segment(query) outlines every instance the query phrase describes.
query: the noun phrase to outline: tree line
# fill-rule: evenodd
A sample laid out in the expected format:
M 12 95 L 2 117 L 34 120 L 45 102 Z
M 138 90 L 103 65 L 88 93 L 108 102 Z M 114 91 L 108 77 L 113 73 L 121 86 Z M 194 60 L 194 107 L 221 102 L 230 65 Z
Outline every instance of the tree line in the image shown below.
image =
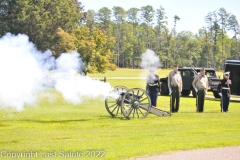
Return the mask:
M 105 31 L 108 36 L 115 37 L 116 42 L 113 51 L 115 56 L 114 61 L 115 64 L 120 67 L 138 67 L 140 59 L 141 53 L 145 52 L 146 48 L 152 49 L 154 51 L 161 57 L 161 66 L 164 68 L 170 68 L 175 62 L 181 66 L 195 66 L 210 67 L 218 69 L 222 69 L 224 60 L 229 59 L 239 59 L 240 57 L 238 37 L 240 33 L 239 26 L 236 16 L 227 12 L 223 7 L 218 10 L 207 13 L 205 17 L 205 27 L 199 28 L 199 32 L 195 34 L 189 31 L 183 31 L 176 33 L 177 23 L 182 18 L 176 15 L 172 19 L 174 22 L 174 26 L 170 27 L 171 29 L 167 26 L 167 17 L 165 9 L 161 6 L 155 10 L 152 6 L 148 5 L 140 8 L 131 8 L 126 11 L 121 6 L 116 6 L 111 9 L 104 7 L 95 12 L 94 10 L 88 10 L 85 25 L 91 30 L 94 28 L 98 28 Z M 230 38 L 226 32 L 232 32 L 234 36 Z
M 125 10 L 119 6 L 115 6 L 110 9 L 106 7 L 101 8 L 97 11 L 92 10 L 84 11 L 83 4 L 76 0 L 2 0 L 0 4 L 0 35 L 1 37 L 8 32 L 15 34 L 22 33 L 27 34 L 32 42 L 35 44 L 38 49 L 43 51 L 49 49 L 51 50 L 56 58 L 63 52 L 68 52 L 72 50 L 77 50 L 86 64 L 85 74 L 96 72 L 103 72 L 108 69 L 112 70 L 118 67 L 138 68 L 141 60 L 141 54 L 148 49 L 152 49 L 161 58 L 161 68 L 171 68 L 174 63 L 184 66 L 193 66 L 212 67 L 218 69 L 222 69 L 224 60 L 229 59 L 240 59 L 239 44 L 239 25 L 236 16 L 227 12 L 223 7 L 216 11 L 212 11 L 203 16 L 206 22 L 204 27 L 200 28 L 197 34 L 187 31 L 176 32 L 178 22 L 182 18 L 176 15 L 171 18 L 174 22 L 174 26 L 168 27 L 167 21 L 168 19 L 165 9 L 161 6 L 155 10 L 152 6 L 148 5 L 140 8 L 132 8 Z M 229 37 L 227 32 L 233 32 L 234 37 Z
M 112 70 L 116 68 L 116 65 L 112 63 L 113 53 L 112 49 L 115 43 L 114 37 L 107 36 L 105 32 L 97 27 L 90 30 L 87 26 L 83 24 L 84 19 L 86 19 L 86 13 L 83 12 L 83 5 L 77 0 L 0 0 L 0 37 L 4 36 L 8 32 L 15 34 L 24 34 L 28 35 L 30 41 L 34 43 L 38 50 L 45 51 L 49 48 L 56 58 L 63 52 L 70 52 L 73 50 L 77 50 L 85 64 L 85 68 L 84 73 L 103 72 L 108 69 Z

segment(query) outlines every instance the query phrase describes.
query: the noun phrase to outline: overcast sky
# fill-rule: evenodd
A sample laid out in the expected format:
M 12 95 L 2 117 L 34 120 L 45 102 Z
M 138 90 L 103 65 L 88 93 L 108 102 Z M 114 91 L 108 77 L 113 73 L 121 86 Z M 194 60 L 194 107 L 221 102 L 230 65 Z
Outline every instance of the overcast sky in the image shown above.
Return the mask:
M 178 15 L 180 17 L 180 21 L 177 22 L 177 32 L 184 30 L 192 31 L 193 33 L 197 33 L 199 29 L 206 25 L 204 19 L 208 12 L 218 10 L 222 7 L 225 8 L 228 13 L 234 14 L 237 18 L 237 19 L 240 24 L 240 0 L 80 0 L 84 6 L 85 11 L 92 9 L 96 11 L 103 7 L 107 7 L 111 9 L 115 6 L 119 6 L 124 8 L 126 10 L 133 7 L 140 8 L 147 5 L 152 5 L 155 10 L 159 8 L 160 4 L 165 9 L 166 15 L 168 18 L 168 27 L 169 29 L 173 28 L 173 23 L 174 25 L 173 19 L 174 15 Z

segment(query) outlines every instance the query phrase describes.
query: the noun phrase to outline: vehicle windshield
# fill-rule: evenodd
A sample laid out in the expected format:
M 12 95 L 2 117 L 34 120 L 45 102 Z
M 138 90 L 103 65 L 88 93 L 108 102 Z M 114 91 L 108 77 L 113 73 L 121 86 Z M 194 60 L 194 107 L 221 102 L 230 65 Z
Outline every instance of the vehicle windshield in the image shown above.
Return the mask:
M 208 77 L 216 77 L 216 75 L 215 71 L 206 71 L 207 78 Z
M 205 73 L 207 77 L 216 77 L 216 74 L 214 70 L 206 70 L 206 73 Z M 196 70 L 197 73 L 200 74 L 200 70 Z

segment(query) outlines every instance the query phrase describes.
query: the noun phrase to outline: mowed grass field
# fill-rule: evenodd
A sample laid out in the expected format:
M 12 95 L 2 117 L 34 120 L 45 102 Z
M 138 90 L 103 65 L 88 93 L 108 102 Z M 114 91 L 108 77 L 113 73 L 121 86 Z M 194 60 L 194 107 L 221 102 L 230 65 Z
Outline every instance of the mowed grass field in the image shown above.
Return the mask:
M 79 105 L 74 106 L 63 101 L 62 96 L 53 89 L 47 89 L 46 91 L 39 93 L 40 100 L 36 106 L 26 106 L 24 111 L 18 112 L 11 110 L 0 110 L 0 159 L 12 159 L 3 157 L 8 153 L 15 153 L 38 152 L 37 156 L 30 159 L 78 159 L 69 153 L 84 153 L 79 159 L 131 159 L 181 150 L 187 150 L 228 146 L 236 146 L 240 145 L 240 101 L 231 101 L 228 113 L 221 113 L 220 108 L 219 99 L 206 99 L 204 113 L 196 113 L 195 99 L 191 97 L 181 97 L 180 113 L 175 113 L 170 117 L 160 117 L 150 114 L 144 119 L 127 120 L 121 116 L 112 119 L 105 108 L 104 99 L 90 99 Z M 139 75 L 143 75 L 141 70 L 123 69 L 119 69 L 114 72 L 112 71 L 105 74 L 89 75 L 93 78 L 106 76 L 108 81 L 112 86 L 119 85 L 123 85 L 129 88 L 139 87 L 144 89 L 146 80 L 137 78 Z M 169 96 L 158 96 L 158 107 L 169 112 Z M 164 77 L 170 70 L 159 71 L 160 77 Z

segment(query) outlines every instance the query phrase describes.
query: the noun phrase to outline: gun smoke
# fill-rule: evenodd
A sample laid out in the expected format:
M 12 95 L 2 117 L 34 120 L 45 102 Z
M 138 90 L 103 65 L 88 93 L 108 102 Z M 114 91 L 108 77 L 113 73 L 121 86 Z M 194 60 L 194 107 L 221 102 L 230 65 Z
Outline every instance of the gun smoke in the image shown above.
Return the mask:
M 62 53 L 56 60 L 52 55 L 52 53 L 49 49 L 45 52 L 38 51 L 32 42 L 30 42 L 28 36 L 22 34 L 14 35 L 8 33 L 0 39 L 0 47 L 1 51 L 0 54 L 0 109 L 4 109 L 11 108 L 19 111 L 23 110 L 25 105 L 35 105 L 38 101 L 38 91 L 45 91 L 48 80 L 54 81 L 53 86 L 57 91 L 61 93 L 63 97 L 66 101 L 75 105 L 82 103 L 86 99 L 101 97 L 106 97 L 112 89 L 109 83 L 104 83 L 98 80 L 94 80 L 89 77 L 80 75 L 79 73 L 84 65 L 79 55 L 76 51 L 69 53 Z
M 156 69 L 160 68 L 160 59 L 158 55 L 156 55 L 156 54 L 153 50 L 147 49 L 145 53 L 142 53 L 141 58 L 141 60 L 140 67 L 144 69 L 141 73 L 140 75 L 141 79 L 146 79 L 147 75 L 149 75 L 149 71 L 152 71 L 150 75 L 151 75 L 154 80 L 155 78 L 155 76 L 153 71 L 158 70 Z M 145 88 L 145 84 L 146 83 L 142 84 L 142 87 Z
M 147 49 L 145 53 L 142 53 L 141 58 L 141 60 L 140 67 L 144 69 L 154 69 L 154 70 L 159 68 L 160 66 L 160 60 L 159 56 L 155 54 L 155 52 L 153 50 Z

